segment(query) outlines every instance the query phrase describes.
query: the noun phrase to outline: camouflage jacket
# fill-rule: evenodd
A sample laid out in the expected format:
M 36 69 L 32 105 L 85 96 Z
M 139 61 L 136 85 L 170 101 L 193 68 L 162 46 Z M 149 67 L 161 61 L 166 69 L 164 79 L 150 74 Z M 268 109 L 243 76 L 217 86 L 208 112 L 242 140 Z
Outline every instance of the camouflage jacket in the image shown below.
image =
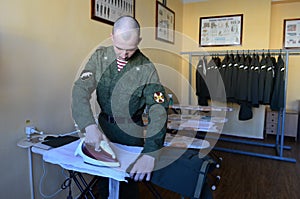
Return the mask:
M 145 153 L 154 152 L 162 147 L 166 130 L 166 122 L 167 118 L 166 111 L 168 104 L 164 88 L 160 83 L 156 69 L 149 59 L 138 50 L 135 53 L 128 61 L 125 67 L 119 73 L 117 70 L 116 56 L 112 46 L 108 47 L 102 47 L 96 50 L 90 58 L 80 76 L 74 85 L 72 93 L 72 114 L 75 121 L 82 130 L 87 126 L 91 124 L 95 124 L 95 120 L 91 107 L 90 101 L 92 93 L 96 91 L 97 97 L 97 101 L 103 114 L 118 118 L 141 118 L 146 105 L 149 112 L 149 123 L 147 127 L 146 135 L 144 135 L 144 127 L 134 122 L 123 122 L 110 123 L 99 117 L 99 126 L 111 141 L 128 145 L 139 145 L 144 147 L 143 152 Z

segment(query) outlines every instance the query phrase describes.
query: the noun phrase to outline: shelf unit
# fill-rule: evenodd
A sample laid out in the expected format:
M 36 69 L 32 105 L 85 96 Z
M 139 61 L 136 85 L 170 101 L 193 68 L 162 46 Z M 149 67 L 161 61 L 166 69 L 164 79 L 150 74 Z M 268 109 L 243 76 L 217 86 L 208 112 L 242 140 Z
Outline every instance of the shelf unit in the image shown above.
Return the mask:
M 296 159 L 294 158 L 284 157 L 283 150 L 289 149 L 290 151 L 291 147 L 289 146 L 285 146 L 284 143 L 285 123 L 286 111 L 286 100 L 288 72 L 289 56 L 300 55 L 300 50 L 294 50 L 279 49 L 275 50 L 247 50 L 248 53 L 254 53 L 258 54 L 267 53 L 272 53 L 272 55 L 282 55 L 285 59 L 285 82 L 284 103 L 284 107 L 278 113 L 278 124 L 276 134 L 276 140 L 274 144 L 263 143 L 249 140 L 245 140 L 232 138 L 220 138 L 219 140 L 230 142 L 250 145 L 255 146 L 270 147 L 275 149 L 277 155 L 272 155 L 241 150 L 238 150 L 220 147 L 214 147 L 214 150 L 216 150 L 233 153 L 247 155 L 251 156 L 271 159 L 295 163 Z M 223 56 L 228 54 L 229 50 L 221 51 L 201 51 L 181 52 L 182 55 L 189 55 L 188 61 L 189 65 L 189 82 L 192 86 L 192 76 L 193 62 L 192 58 L 195 56 L 199 57 L 200 56 L 210 56 L 214 55 Z M 188 101 L 190 105 L 192 100 L 192 91 L 190 86 L 188 92 L 189 99 Z
M 289 110 L 286 111 L 285 124 L 284 135 L 286 136 L 295 138 L 295 141 L 297 141 L 298 131 L 298 117 L 299 119 L 298 113 L 297 111 Z M 276 111 L 272 111 L 271 109 L 267 108 L 266 111 L 265 129 L 266 137 L 268 134 L 275 135 L 276 135 L 277 131 L 278 121 L 278 112 Z

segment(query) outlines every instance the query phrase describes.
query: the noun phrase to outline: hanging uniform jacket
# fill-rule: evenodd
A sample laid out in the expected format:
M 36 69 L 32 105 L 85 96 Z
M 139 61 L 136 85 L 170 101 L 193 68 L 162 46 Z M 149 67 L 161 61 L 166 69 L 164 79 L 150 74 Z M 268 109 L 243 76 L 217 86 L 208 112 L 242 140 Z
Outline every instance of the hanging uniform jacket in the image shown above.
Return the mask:
M 197 65 L 196 75 L 196 94 L 198 98 L 198 105 L 203 106 L 207 106 L 208 104 L 208 100 L 210 97 L 209 91 L 207 85 L 205 81 L 205 77 L 207 72 L 207 61 L 205 57 L 201 57 Z
M 266 60 L 266 70 L 265 83 L 263 95 L 263 101 L 262 103 L 266 105 L 269 105 L 271 101 L 271 98 L 273 87 L 274 69 L 273 69 L 274 67 L 270 54 L 268 54 Z
M 215 100 L 217 100 L 218 88 L 218 83 L 219 85 L 218 78 L 218 69 L 215 62 L 217 58 L 213 57 L 212 58 L 208 63 L 207 66 L 207 73 L 205 77 L 204 76 L 205 81 L 206 81 L 210 96 L 210 99 Z
M 219 56 L 218 56 L 214 58 L 215 66 L 215 76 L 216 82 L 218 82 L 216 87 L 216 91 L 214 91 L 214 98 L 219 101 L 221 102 L 225 102 L 227 101 L 226 96 L 225 87 L 222 76 L 221 72 L 222 68 L 221 64 L 221 60 Z
M 221 62 L 221 65 L 219 71 L 223 80 L 223 81 L 225 85 L 225 75 L 227 64 L 228 64 L 229 56 L 230 55 L 226 54 Z
M 285 69 L 284 62 L 281 55 L 279 55 L 277 61 L 277 67 L 276 71 L 278 71 L 275 73 L 274 88 L 273 92 L 270 106 L 271 110 L 275 111 L 279 111 L 280 109 L 284 107 L 284 103 L 285 77 L 284 78 L 285 73 Z
M 259 86 L 259 56 L 256 54 L 254 54 L 251 63 L 251 95 L 250 99 L 248 96 L 249 103 L 250 101 L 252 105 L 254 107 L 259 107 L 259 100 L 258 96 Z
M 286 77 L 285 79 L 286 70 L 284 61 L 281 56 L 280 59 L 278 61 L 278 68 L 280 69 L 279 74 L 280 72 L 279 76 L 280 78 L 279 89 L 278 104 L 279 109 L 283 109 L 285 106 L 285 96 L 286 92 L 285 90 L 285 86 L 286 80 L 285 82 Z
M 226 69 L 228 62 L 229 58 L 229 54 L 226 54 L 220 64 L 220 66 L 219 70 L 222 80 L 225 90 L 226 97 L 227 96 L 226 92 L 225 77 L 226 79 L 225 75 L 226 73 Z
M 248 87 L 247 96 L 247 100 L 251 105 L 252 103 L 252 87 L 253 75 L 253 71 L 254 59 L 255 55 L 253 53 L 251 60 L 247 61 L 249 62 L 250 61 L 248 68 L 249 66 L 248 75 Z
M 231 53 L 229 56 L 229 58 L 227 64 L 225 75 L 225 79 L 224 83 L 227 97 L 227 99 L 233 98 L 234 94 L 234 90 L 232 90 L 232 78 L 234 63 L 234 55 Z
M 259 102 L 262 103 L 263 101 L 264 92 L 265 86 L 266 68 L 266 58 L 264 53 L 263 52 L 262 57 L 260 62 L 259 81 L 259 93 L 258 91 L 259 97 Z
M 232 70 L 231 87 L 231 97 L 229 101 L 232 102 L 236 102 L 235 94 L 237 89 L 238 89 L 237 84 L 238 74 L 239 70 L 240 56 L 238 53 L 235 55 L 233 68 Z
M 244 65 L 243 63 L 243 68 L 240 68 L 239 72 L 239 76 L 240 80 L 238 83 L 240 87 L 239 94 L 239 101 L 240 107 L 239 116 L 239 120 L 247 120 L 252 119 L 253 115 L 251 102 L 250 104 L 248 101 L 248 94 L 249 86 L 252 86 L 250 85 L 249 84 L 249 72 L 251 61 L 251 56 L 248 54 L 245 58 Z M 240 67 L 242 66 L 241 64 Z
M 243 88 L 244 90 L 245 88 L 245 84 L 247 81 L 247 79 L 245 79 L 244 74 L 245 55 L 243 54 L 240 59 L 238 73 L 236 84 L 235 98 L 237 101 L 238 104 L 241 100 L 245 100 L 246 99 L 245 96 Z

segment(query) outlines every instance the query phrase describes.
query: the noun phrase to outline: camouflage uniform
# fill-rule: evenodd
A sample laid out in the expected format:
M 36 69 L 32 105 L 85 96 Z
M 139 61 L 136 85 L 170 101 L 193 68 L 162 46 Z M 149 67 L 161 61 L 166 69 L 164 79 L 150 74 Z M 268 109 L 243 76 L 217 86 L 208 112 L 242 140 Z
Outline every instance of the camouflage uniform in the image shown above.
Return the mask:
M 82 130 L 89 125 L 96 123 L 90 105 L 91 94 L 96 90 L 98 104 L 100 105 L 101 111 L 98 119 L 100 127 L 107 137 L 113 142 L 129 145 L 140 146 L 144 146 L 143 153 L 155 152 L 163 146 L 164 138 L 166 131 L 166 111 L 168 104 L 164 88 L 160 83 L 156 69 L 149 59 L 138 50 L 132 55 L 123 69 L 119 73 L 117 70 L 116 56 L 113 47 L 101 47 L 96 50 L 87 63 L 79 78 L 74 85 L 72 95 L 72 111 L 73 117 L 78 126 Z M 143 130 L 142 115 L 146 105 L 149 110 L 149 121 L 146 138 L 143 138 Z M 149 153 L 155 157 L 155 154 Z
M 153 64 L 138 49 L 129 60 L 125 67 L 119 73 L 117 70 L 116 56 L 113 47 L 102 47 L 96 50 L 87 63 L 79 78 L 74 85 L 72 95 L 72 111 L 73 117 L 81 130 L 91 124 L 95 124 L 95 119 L 90 104 L 91 94 L 96 90 L 97 100 L 101 109 L 98 120 L 102 130 L 111 141 L 127 145 L 144 146 L 143 152 L 153 156 L 157 158 L 158 153 L 150 153 L 157 152 L 163 145 L 166 128 L 168 102 L 165 93 L 164 87 L 160 84 L 157 72 Z M 205 178 L 199 181 L 198 176 L 206 175 L 207 171 L 199 171 L 203 160 L 199 156 L 197 151 L 188 150 L 186 154 L 167 167 L 161 167 L 167 162 L 178 157 L 176 154 L 179 150 L 168 150 L 171 149 L 167 147 L 160 151 L 161 156 L 160 160 L 156 162 L 157 167 L 152 175 L 151 182 L 159 186 L 166 188 L 184 195 L 193 197 L 195 192 L 202 191 L 202 186 L 195 187 L 198 181 L 202 183 Z M 120 198 L 139 198 L 138 184 L 128 178 L 129 183 L 121 182 L 120 187 Z M 99 192 L 102 198 L 108 198 L 108 178 L 101 178 L 98 184 Z M 143 137 L 142 113 L 147 105 L 149 112 L 149 122 L 145 139 Z M 202 198 L 212 198 L 211 194 L 207 197 L 205 192 L 200 194 Z M 178 178 L 178 171 L 184 171 L 180 178 Z M 204 183 L 205 191 L 210 191 L 208 186 Z M 179 149 L 181 155 L 185 150 Z M 175 152 L 175 158 L 173 153 L 168 153 L 168 151 Z M 110 116 L 114 118 L 110 122 Z M 129 171 L 132 165 L 127 169 Z

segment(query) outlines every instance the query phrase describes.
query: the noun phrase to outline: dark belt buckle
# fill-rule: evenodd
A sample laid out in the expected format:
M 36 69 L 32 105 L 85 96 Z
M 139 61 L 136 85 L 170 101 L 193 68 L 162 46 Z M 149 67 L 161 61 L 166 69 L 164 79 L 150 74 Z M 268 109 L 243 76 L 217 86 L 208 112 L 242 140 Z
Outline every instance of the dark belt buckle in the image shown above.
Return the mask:
M 108 116 L 108 118 L 107 118 L 109 123 L 114 123 L 115 125 L 116 122 L 114 118 L 115 117 Z

